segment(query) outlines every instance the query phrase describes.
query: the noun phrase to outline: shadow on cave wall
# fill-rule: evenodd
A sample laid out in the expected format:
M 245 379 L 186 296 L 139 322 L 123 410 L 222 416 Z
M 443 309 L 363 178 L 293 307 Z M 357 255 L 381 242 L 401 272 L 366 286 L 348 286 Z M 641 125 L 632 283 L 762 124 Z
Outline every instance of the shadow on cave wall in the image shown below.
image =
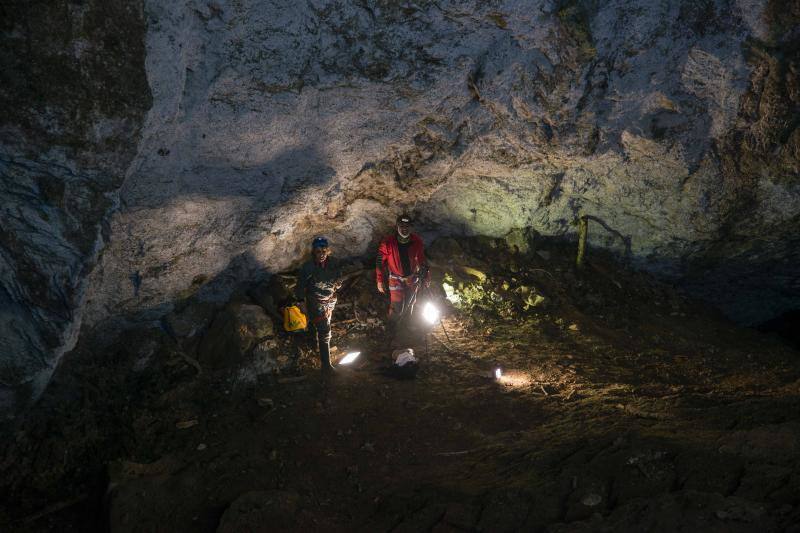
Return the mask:
M 184 197 L 203 198 L 241 198 L 249 200 L 248 208 L 221 217 L 215 222 L 231 241 L 251 245 L 268 235 L 276 218 L 264 215 L 270 208 L 283 204 L 290 204 L 311 188 L 328 186 L 335 176 L 335 171 L 315 144 L 285 149 L 265 163 L 246 170 L 247 176 L 243 183 L 232 183 L 229 173 L 219 167 L 212 169 L 214 179 L 210 182 L 203 176 L 181 180 L 181 190 L 176 194 L 162 195 L 160 203 L 148 207 L 162 206 Z M 0 342 L 0 347 L 8 348 L 5 354 L 19 354 L 26 342 L 32 354 L 27 359 L 17 356 L 16 365 L 8 364 L 0 374 L 0 412 L 4 415 L 23 410 L 36 398 L 48 381 L 49 374 L 59 366 L 60 359 L 48 360 L 46 348 L 35 343 L 41 333 L 35 329 L 34 312 L 11 301 L 11 297 L 0 286 L 0 303 L 6 302 L 5 310 L 9 335 Z M 248 252 L 233 257 L 228 265 L 203 285 L 202 293 L 208 298 L 217 289 L 223 295 L 240 280 L 264 278 L 270 274 Z M 104 319 L 96 326 L 116 332 L 133 324 L 145 322 L 166 311 L 172 304 L 143 308 L 131 315 L 122 314 Z M 125 276 L 131 287 L 132 300 L 137 299 L 143 286 L 149 283 L 159 283 L 158 277 L 175 265 L 163 264 L 145 269 L 132 267 Z M 143 238 L 134 237 L 135 257 L 144 257 L 150 244 Z M 71 313 L 62 313 L 62 327 L 67 329 L 74 318 Z M 123 210 L 137 211 L 138 206 L 126 201 L 123 193 Z M 192 243 L 174 242 L 170 246 L 192 250 Z M 153 185 L 152 176 L 147 176 L 141 185 L 145 189 Z M 51 320 L 46 324 L 53 329 L 58 329 L 57 323 Z M 187 289 L 192 289 L 191 280 L 186 279 Z M 12 336 L 18 337 L 20 342 L 12 343 Z M 208 223 L 207 219 L 197 221 L 202 224 Z M 51 339 L 55 347 L 58 339 Z
M 205 200 L 237 199 L 228 212 L 214 213 L 211 221 L 196 217 L 202 232 L 223 235 L 228 241 L 250 249 L 267 238 L 285 239 L 286 224 L 278 218 L 282 214 L 274 209 L 292 205 L 301 200 L 313 189 L 319 189 L 319 194 L 334 181 L 336 174 L 317 144 L 307 144 L 282 150 L 266 162 L 246 168 L 235 168 L 228 162 L 217 161 L 208 166 L 198 167 L 191 174 L 181 178 L 178 190 L 162 196 L 147 204 L 149 209 L 172 207 L 179 211 L 183 199 L 201 203 Z M 224 298 L 239 281 L 266 278 L 272 273 L 249 251 L 234 252 L 226 266 L 215 273 L 201 273 L 184 280 L 185 289 L 181 292 L 199 290 L 204 298 L 214 299 L 215 292 Z M 171 303 L 141 307 L 135 304 L 143 287 L 161 284 L 163 275 L 173 269 L 185 268 L 170 261 L 166 263 L 150 265 L 143 269 L 133 264 L 127 276 L 133 297 L 123 303 L 135 309 L 129 316 L 117 317 L 107 316 L 99 324 L 125 324 L 149 319 L 169 309 Z M 159 179 L 151 174 L 134 177 L 123 194 L 123 212 L 136 213 L 137 196 L 141 190 L 146 190 Z M 202 257 L 205 252 L 194 242 L 176 242 L 173 255 L 192 254 Z M 152 245 L 143 237 L 135 237 L 136 258 L 146 258 L 152 251 Z M 325 205 L 310 210 L 324 212 Z M 323 233 L 326 228 L 321 228 L 315 233 Z M 237 175 L 232 178 L 231 167 Z
M 157 208 L 172 204 L 184 197 L 217 199 L 230 198 L 249 198 L 262 209 L 290 201 L 310 188 L 323 186 L 331 182 L 336 174 L 318 143 L 310 140 L 304 144 L 284 148 L 263 162 L 238 167 L 231 159 L 205 159 L 176 173 L 172 170 L 176 163 L 168 158 L 180 158 L 183 154 L 174 154 L 164 146 L 146 155 L 141 169 L 127 179 L 120 192 L 122 211 L 134 211 L 141 208 Z

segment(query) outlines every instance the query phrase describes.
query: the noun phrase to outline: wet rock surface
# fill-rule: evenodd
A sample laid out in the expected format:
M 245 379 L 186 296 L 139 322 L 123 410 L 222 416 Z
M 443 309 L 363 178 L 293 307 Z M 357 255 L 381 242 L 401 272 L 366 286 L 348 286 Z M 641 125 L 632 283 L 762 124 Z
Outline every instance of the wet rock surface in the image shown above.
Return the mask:
M 201 346 L 154 327 L 137 329 L 115 339 L 84 338 L 58 371 L 54 383 L 25 422 L 15 427 L 0 456 L 1 525 L 20 531 L 161 528 L 178 531 L 258 530 L 258 523 L 289 530 L 364 531 L 639 531 L 643 530 L 784 531 L 800 519 L 800 355 L 774 339 L 733 325 L 688 295 L 597 253 L 588 255 L 584 269 L 574 269 L 575 249 L 544 239 L 529 240 L 527 254 L 502 239 L 461 238 L 453 260 L 433 269 L 435 285 L 429 296 L 447 310 L 442 324 L 409 337 L 421 364 L 414 380 L 394 380 L 381 372 L 393 349 L 379 321 L 383 308 L 368 272 L 357 273 L 344 286 L 334 318 L 334 361 L 356 347 L 363 352 L 356 366 L 321 380 L 316 355 L 302 339 L 276 329 L 241 358 L 231 357 L 218 367 L 203 363 Z M 211 323 L 237 307 L 257 305 L 246 294 L 260 294 L 254 284 L 237 289 L 232 303 L 220 302 Z M 270 366 L 248 375 L 261 346 L 276 359 L 298 357 L 297 367 Z M 547 307 L 527 306 L 523 297 L 503 286 L 524 285 L 549 297 Z M 452 241 L 431 244 L 431 250 L 455 250 Z M 444 279 L 451 279 L 451 300 L 445 301 Z M 286 288 L 275 282 L 273 299 Z M 238 331 L 232 322 L 222 336 Z M 499 365 L 503 377 L 491 379 Z

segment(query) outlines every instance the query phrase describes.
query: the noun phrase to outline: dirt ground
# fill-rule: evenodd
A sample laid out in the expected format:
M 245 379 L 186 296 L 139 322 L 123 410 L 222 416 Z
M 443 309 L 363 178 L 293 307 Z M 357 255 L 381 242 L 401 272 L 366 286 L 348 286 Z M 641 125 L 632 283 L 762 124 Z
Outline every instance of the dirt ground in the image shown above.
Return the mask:
M 299 369 L 247 374 L 248 359 L 213 370 L 194 357 L 198 346 L 154 329 L 124 335 L 100 351 L 89 340 L 64 362 L 53 385 L 24 421 L 12 429 L 0 463 L 3 530 L 24 531 L 663 531 L 800 531 L 800 353 L 765 334 L 736 327 L 685 294 L 596 253 L 582 271 L 572 267 L 573 249 L 559 244 L 522 252 L 504 243 L 477 239 L 465 244 L 444 243 L 432 249 L 435 288 L 444 280 L 469 300 L 454 306 L 435 293 L 447 316 L 431 330 L 408 338 L 421 362 L 415 379 L 401 380 L 385 375 L 389 352 L 386 334 L 367 300 L 372 297 L 369 273 L 357 277 L 341 297 L 334 328 L 335 360 L 351 350 L 363 351 L 357 363 L 323 380 L 311 351 L 302 349 Z M 132 354 L 149 341 L 157 346 L 142 372 L 122 371 L 138 361 Z M 280 333 L 270 341 L 275 354 L 292 354 L 298 341 Z

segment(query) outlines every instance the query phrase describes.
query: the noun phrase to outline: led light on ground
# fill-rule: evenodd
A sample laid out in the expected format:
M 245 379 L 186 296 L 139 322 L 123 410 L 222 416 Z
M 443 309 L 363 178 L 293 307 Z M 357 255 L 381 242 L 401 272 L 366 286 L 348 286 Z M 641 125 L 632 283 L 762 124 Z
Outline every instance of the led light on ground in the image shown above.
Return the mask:
M 360 354 L 360 352 L 351 352 L 347 354 L 346 353 L 345 357 L 340 360 L 339 364 L 344 365 L 350 364 L 358 358 Z
M 526 389 L 532 386 L 532 382 L 530 374 L 524 371 L 503 369 L 498 367 L 491 371 L 491 375 L 496 383 L 504 388 L 511 389 Z
M 431 324 L 434 324 L 438 319 L 440 314 L 438 309 L 431 302 L 427 302 L 423 310 L 423 316 L 425 320 Z

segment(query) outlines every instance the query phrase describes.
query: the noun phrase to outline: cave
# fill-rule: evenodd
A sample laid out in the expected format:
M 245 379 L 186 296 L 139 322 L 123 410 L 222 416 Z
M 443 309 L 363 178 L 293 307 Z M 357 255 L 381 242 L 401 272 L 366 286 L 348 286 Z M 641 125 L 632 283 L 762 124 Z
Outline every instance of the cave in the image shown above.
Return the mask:
M 800 3 L 790 0 L 403 0 L 9 0 L 0 6 L 0 529 L 4 531 L 578 531 L 800 531 Z

